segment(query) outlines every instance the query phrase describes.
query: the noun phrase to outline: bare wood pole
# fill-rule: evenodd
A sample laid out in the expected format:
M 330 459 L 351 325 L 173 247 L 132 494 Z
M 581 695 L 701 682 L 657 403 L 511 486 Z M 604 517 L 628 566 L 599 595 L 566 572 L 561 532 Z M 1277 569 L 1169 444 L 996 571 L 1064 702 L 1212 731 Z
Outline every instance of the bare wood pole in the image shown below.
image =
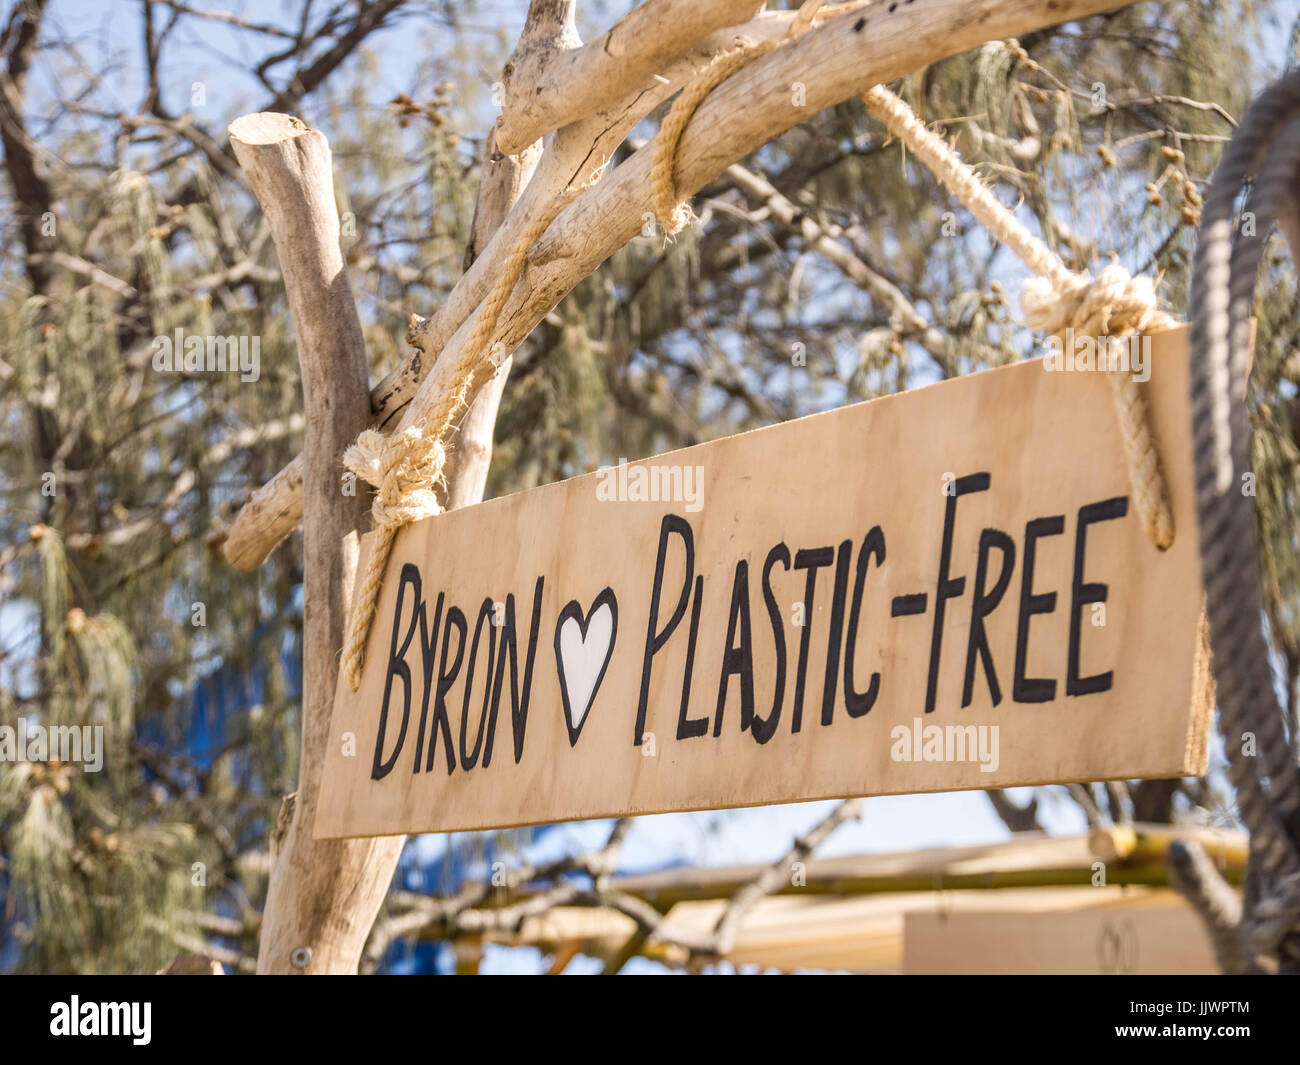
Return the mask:
M 342 640 L 356 572 L 360 535 L 367 526 L 367 497 L 343 492 L 341 453 L 369 422 L 368 377 L 364 342 L 339 243 L 339 224 L 333 189 L 332 155 L 325 137 L 287 114 L 265 113 L 239 117 L 229 129 L 233 150 L 270 225 L 293 317 L 302 376 L 306 422 L 303 477 L 304 581 L 302 744 L 297 795 L 287 797 L 272 836 L 272 865 L 259 947 L 259 973 L 334 973 L 355 971 L 366 936 L 386 892 L 403 845 L 403 836 L 319 842 L 311 838 Z
M 343 495 L 341 453 L 371 419 L 364 344 L 339 245 L 330 151 L 324 137 L 290 116 L 263 114 L 241 117 L 229 129 L 234 150 L 266 215 L 279 253 L 299 343 L 307 427 L 303 458 L 305 578 L 303 740 L 298 792 L 286 800 L 273 836 L 273 863 L 259 953 L 259 972 L 355 972 L 370 927 L 387 890 L 405 839 L 401 836 L 367 840 L 313 841 L 311 832 L 345 621 L 355 579 L 359 533 L 368 528 L 366 497 Z M 496 415 L 509 367 L 507 363 L 474 402 L 448 460 L 446 506 L 450 509 L 481 500 L 486 482 Z M 466 260 L 467 266 L 481 253 L 531 177 L 541 152 L 537 144 L 514 156 L 500 156 L 489 141 Z

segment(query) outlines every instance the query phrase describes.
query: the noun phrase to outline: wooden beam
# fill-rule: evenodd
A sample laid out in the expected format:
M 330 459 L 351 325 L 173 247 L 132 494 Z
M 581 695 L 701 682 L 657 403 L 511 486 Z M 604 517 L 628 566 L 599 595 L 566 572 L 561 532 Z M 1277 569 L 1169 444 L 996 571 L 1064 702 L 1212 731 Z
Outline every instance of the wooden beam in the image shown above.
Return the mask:
M 808 859 L 801 887 L 784 886 L 778 894 L 870 894 L 934 890 L 936 883 L 951 891 L 1085 885 L 1094 878 L 1093 862 L 1105 861 L 1107 884 L 1166 885 L 1169 879 L 1163 850 L 1173 838 L 1196 839 L 1215 857 L 1230 882 L 1242 881 L 1249 842 L 1242 832 L 1138 824 L 1136 834 L 1141 843 L 1130 851 L 1132 858 L 1116 854 L 1115 845 L 1101 833 L 1078 836 L 1051 836 L 1040 833 L 1022 833 L 1000 843 Z M 700 869 L 674 869 L 612 879 L 610 889 L 644 898 L 661 909 L 684 900 L 728 898 L 762 870 L 762 865 L 748 864 Z
M 951 893 L 946 890 L 864 896 L 786 895 L 761 900 L 745 918 L 724 960 L 734 965 L 791 970 L 810 969 L 885 974 L 921 972 L 1086 972 L 1106 975 L 1130 972 L 1211 973 L 1218 971 L 1206 937 L 1190 908 L 1170 889 L 1137 887 L 1044 887 Z M 686 960 L 677 940 L 694 941 L 714 927 L 727 904 L 722 899 L 680 902 L 667 913 L 658 942 L 645 943 L 631 918 L 615 911 L 561 906 L 524 921 L 516 932 L 482 935 L 483 941 L 550 952 L 575 946 L 593 957 L 621 942 L 605 971 L 617 972 L 634 953 L 673 966 Z
M 1142 897 L 1113 899 L 1100 906 L 1083 899 L 1075 908 L 1036 912 L 915 910 L 904 915 L 904 975 L 1045 975 L 1068 974 L 1105 975 L 1217 975 L 1220 971 L 1207 935 L 1193 910 L 1172 892 L 1156 892 Z M 1182 1019 L 1178 1023 L 1200 1023 Z

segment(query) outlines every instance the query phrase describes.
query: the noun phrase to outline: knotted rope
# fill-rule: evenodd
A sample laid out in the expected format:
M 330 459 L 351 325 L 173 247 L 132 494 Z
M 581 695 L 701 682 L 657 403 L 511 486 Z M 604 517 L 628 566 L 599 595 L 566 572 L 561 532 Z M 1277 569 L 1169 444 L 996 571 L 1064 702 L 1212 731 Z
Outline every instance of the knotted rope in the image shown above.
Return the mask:
M 495 375 L 506 353 L 504 346 L 491 344 L 500 314 L 525 269 L 528 251 L 564 207 L 599 178 L 599 173 L 584 184 L 571 184 L 525 226 L 503 262 L 500 274 L 478 310 L 473 328 L 435 406 L 421 420 L 387 436 L 375 429 L 364 430 L 342 456 L 346 467 L 377 490 L 372 505 L 372 521 L 375 534 L 365 571 L 353 604 L 343 650 L 342 669 L 351 691 L 359 688 L 369 634 L 377 606 L 378 596 L 395 537 L 402 526 L 441 513 L 437 489 L 442 483 L 447 451 L 457 426 L 480 388 Z
M 342 661 L 344 675 L 352 691 L 359 689 L 367 642 L 382 582 L 396 534 L 403 525 L 441 512 L 436 490 L 441 482 L 451 436 L 478 389 L 495 374 L 504 355 L 494 356 L 491 343 L 500 313 L 525 268 L 528 250 L 570 200 L 597 180 L 598 176 L 580 186 L 572 184 L 529 224 L 513 247 L 494 286 L 478 311 L 474 328 L 436 406 L 418 423 L 386 436 L 374 429 L 364 431 L 344 454 L 344 466 L 377 489 L 371 510 L 375 536 L 349 620 Z M 717 85 L 757 56 L 776 48 L 777 41 L 741 38 L 735 47 L 719 54 L 679 95 L 666 117 L 658 137 L 653 158 L 652 191 L 660 224 L 671 237 L 692 219 L 688 206 L 677 201 L 675 183 L 676 156 L 682 135 L 697 107 Z M 807 30 L 824 0 L 805 0 L 782 40 L 790 40 Z
M 862 96 L 867 108 L 933 172 L 938 180 L 1002 243 L 1009 247 L 1039 276 L 1024 282 L 1020 306 L 1028 328 L 1058 334 L 1071 327 L 1076 334 L 1094 337 L 1119 336 L 1167 329 L 1177 322 L 1157 306 L 1153 283 L 1146 277 L 1134 278 L 1118 263 L 1107 267 L 1096 277 L 1071 271 L 1045 243 L 1031 233 L 1002 205 L 949 144 L 924 126 L 904 101 L 879 84 Z M 1168 548 L 1174 540 L 1174 525 L 1156 444 L 1141 391 L 1132 374 L 1113 370 L 1105 375 L 1110 384 L 1136 505 L 1147 538 L 1161 550 Z
M 1240 487 L 1250 467 L 1250 427 L 1243 397 L 1250 363 L 1254 289 L 1267 233 L 1285 203 L 1291 218 L 1292 257 L 1300 263 L 1300 194 L 1300 73 L 1290 74 L 1264 93 L 1246 113 L 1216 172 L 1204 209 L 1191 286 L 1191 395 L 1202 572 L 1221 730 L 1241 819 L 1251 832 L 1251 867 L 1238 936 L 1247 952 L 1279 959 L 1281 971 L 1300 972 L 1300 778 L 1273 683 L 1259 597 L 1253 504 Z M 1089 336 L 1166 329 L 1174 320 L 1157 308 L 1152 283 L 1112 265 L 1095 278 L 1074 273 L 1004 209 L 946 143 L 923 126 L 902 101 L 879 85 L 863 97 L 868 106 L 1001 241 L 1011 247 L 1038 275 L 1022 290 L 1021 307 L 1029 327 L 1054 332 L 1070 327 Z M 1146 532 L 1158 547 L 1168 547 L 1174 533 L 1165 487 L 1140 390 L 1129 374 L 1109 373 L 1131 478 Z M 1247 235 L 1233 224 L 1242 187 L 1251 187 L 1243 211 L 1253 214 L 1255 225 Z M 1243 752 L 1246 735 L 1254 736 L 1255 756 Z

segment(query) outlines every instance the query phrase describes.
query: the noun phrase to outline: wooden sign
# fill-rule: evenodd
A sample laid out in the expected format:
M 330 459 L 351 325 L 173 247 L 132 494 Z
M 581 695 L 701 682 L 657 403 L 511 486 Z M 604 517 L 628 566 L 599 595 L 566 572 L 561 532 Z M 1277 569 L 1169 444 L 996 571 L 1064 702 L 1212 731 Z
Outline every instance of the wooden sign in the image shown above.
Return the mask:
M 339 682 L 316 828 L 318 838 L 485 828 L 627 814 L 741 806 L 837 797 L 1204 773 L 1210 696 L 1200 644 L 1201 590 L 1193 503 L 1186 339 L 1180 328 L 1153 338 L 1146 393 L 1171 496 L 1178 537 L 1165 553 L 1147 541 L 1135 512 L 1108 384 L 1097 371 L 1051 369 L 1042 361 L 1020 363 L 616 467 L 435 517 L 400 532 L 387 568 L 358 693 Z

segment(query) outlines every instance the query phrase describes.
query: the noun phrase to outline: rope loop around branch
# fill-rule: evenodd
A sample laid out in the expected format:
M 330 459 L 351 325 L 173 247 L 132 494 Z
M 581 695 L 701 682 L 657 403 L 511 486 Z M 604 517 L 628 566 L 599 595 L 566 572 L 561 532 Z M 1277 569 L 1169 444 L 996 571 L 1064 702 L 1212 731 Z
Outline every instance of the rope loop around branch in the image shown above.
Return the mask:
M 655 139 L 652 161 L 652 194 L 656 219 L 667 237 L 673 237 L 695 219 L 688 204 L 677 195 L 676 169 L 679 146 L 685 131 L 698 108 L 717 86 L 754 60 L 783 44 L 799 37 L 811 27 L 825 0 L 804 0 L 781 41 L 738 37 L 733 47 L 718 54 L 704 70 L 682 90 L 670 108 Z
M 701 103 L 720 84 L 754 59 L 773 50 L 778 42 L 740 38 L 734 47 L 719 54 L 707 68 L 678 95 L 665 118 L 655 139 L 652 163 L 652 192 L 656 218 L 667 237 L 673 237 L 695 219 L 688 204 L 677 196 L 676 165 L 679 146 L 687 126 Z

